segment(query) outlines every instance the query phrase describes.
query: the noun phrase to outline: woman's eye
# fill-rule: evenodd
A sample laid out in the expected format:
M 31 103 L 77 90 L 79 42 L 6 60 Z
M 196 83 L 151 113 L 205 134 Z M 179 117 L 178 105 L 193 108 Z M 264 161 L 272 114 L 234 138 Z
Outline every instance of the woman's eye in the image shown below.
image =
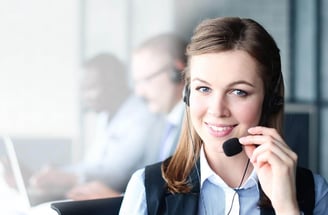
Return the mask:
M 197 87 L 196 90 L 203 93 L 208 93 L 210 90 L 210 88 L 206 87 Z
M 239 96 L 243 97 L 248 95 L 247 92 L 246 92 L 242 90 L 240 90 L 236 89 L 232 91 L 232 93 L 238 96 Z

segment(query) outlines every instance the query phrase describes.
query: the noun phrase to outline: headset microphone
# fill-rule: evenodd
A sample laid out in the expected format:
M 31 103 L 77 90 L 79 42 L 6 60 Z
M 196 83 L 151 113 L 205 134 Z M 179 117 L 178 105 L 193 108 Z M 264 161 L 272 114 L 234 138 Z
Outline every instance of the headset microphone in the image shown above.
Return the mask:
M 223 144 L 223 150 L 226 156 L 230 157 L 235 155 L 241 152 L 242 150 L 242 146 L 239 141 L 238 138 L 233 138 L 226 140 Z
M 223 144 L 223 149 L 226 156 L 230 157 L 236 155 L 242 151 L 243 150 L 238 138 L 233 138 L 226 140 Z M 239 190 L 243 182 L 247 172 L 248 166 L 249 168 L 250 159 L 248 159 L 243 175 L 239 185 L 237 189 L 235 190 Z M 230 215 L 230 213 L 232 210 L 233 205 L 235 197 L 237 193 L 237 191 L 235 191 L 234 195 L 233 195 L 230 208 L 227 214 L 228 215 Z

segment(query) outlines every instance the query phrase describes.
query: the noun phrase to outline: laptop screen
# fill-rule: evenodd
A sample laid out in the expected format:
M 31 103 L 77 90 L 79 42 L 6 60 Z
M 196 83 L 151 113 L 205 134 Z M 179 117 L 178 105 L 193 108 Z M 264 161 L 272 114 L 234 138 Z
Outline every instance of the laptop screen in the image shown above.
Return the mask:
M 1 157 L 2 160 L 4 165 L 4 176 L 6 180 L 5 180 L 11 188 L 16 189 L 20 197 L 22 198 L 23 204 L 25 204 L 25 207 L 30 207 L 31 205 L 24 180 L 23 176 L 18 160 L 14 145 L 10 137 L 3 137 L 2 142 L 2 147 L 4 152 Z

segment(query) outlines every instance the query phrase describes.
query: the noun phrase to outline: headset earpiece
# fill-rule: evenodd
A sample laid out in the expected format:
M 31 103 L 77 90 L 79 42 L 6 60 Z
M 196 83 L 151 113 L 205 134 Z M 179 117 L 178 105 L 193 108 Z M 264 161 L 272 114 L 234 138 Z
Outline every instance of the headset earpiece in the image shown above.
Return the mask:
M 282 80 L 282 73 L 280 73 L 276 81 L 273 91 L 267 95 L 265 97 L 263 104 L 262 111 L 262 115 L 260 123 L 260 125 L 265 126 L 267 126 L 268 120 L 272 114 L 275 114 L 279 112 L 282 108 L 284 104 L 284 97 L 279 95 L 279 91 Z
M 280 111 L 284 103 L 284 98 L 281 96 L 279 94 L 280 85 L 282 81 L 282 76 L 281 72 L 280 72 L 278 77 L 273 91 L 272 96 L 269 97 L 268 101 L 268 105 L 269 113 L 276 113 Z
M 188 107 L 190 104 L 189 99 L 190 101 L 190 86 L 187 84 L 184 89 L 183 100 Z
M 273 97 L 269 99 L 269 103 L 268 106 L 270 113 L 275 113 L 279 112 L 284 103 L 284 101 L 283 97 L 276 95 L 274 96 Z

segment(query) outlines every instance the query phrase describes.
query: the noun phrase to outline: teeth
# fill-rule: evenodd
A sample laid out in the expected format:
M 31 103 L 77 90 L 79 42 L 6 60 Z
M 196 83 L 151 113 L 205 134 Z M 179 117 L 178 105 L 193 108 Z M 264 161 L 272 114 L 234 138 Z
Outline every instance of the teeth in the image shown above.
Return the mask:
M 222 127 L 210 126 L 210 128 L 216 131 L 220 132 L 225 131 L 231 128 L 229 127 Z

